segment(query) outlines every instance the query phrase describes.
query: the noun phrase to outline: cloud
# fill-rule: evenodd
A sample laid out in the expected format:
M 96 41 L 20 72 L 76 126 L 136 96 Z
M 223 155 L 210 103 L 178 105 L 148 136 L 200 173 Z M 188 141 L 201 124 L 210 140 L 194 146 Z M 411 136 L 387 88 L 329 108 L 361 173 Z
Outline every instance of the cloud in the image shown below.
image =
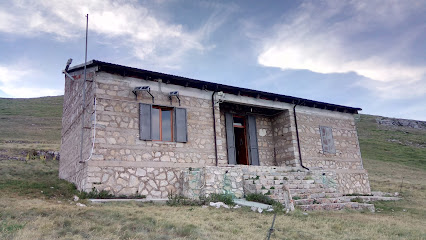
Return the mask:
M 283 22 L 274 27 L 272 37 L 263 41 L 263 46 L 258 56 L 258 63 L 263 66 L 276 67 L 284 70 L 293 69 L 305 69 L 322 74 L 355 72 L 361 76 L 358 84 L 377 92 L 381 98 L 403 98 L 421 96 L 426 94 L 426 68 L 424 63 L 413 64 L 410 60 L 410 52 L 406 50 L 423 38 L 426 27 L 423 14 L 426 8 L 426 2 L 394 1 L 387 1 L 385 5 L 382 1 L 340 1 L 330 0 L 328 1 L 304 1 L 295 12 L 285 17 Z M 420 21 L 415 21 L 420 17 Z
M 26 98 L 46 96 L 54 96 L 63 94 L 63 90 L 56 89 L 34 85 L 35 79 L 43 75 L 39 71 L 30 68 L 25 65 L 27 64 L 16 63 L 11 65 L 0 65 L 0 90 L 6 94 L 11 97 L 22 98 Z
M 89 13 L 89 36 L 95 34 L 104 39 L 98 39 L 103 43 L 107 42 L 115 47 L 119 46 L 129 51 L 140 60 L 154 62 L 161 64 L 177 65 L 182 56 L 192 50 L 202 52 L 213 48 L 206 43 L 211 32 L 216 30 L 223 21 L 215 17 L 210 18 L 197 29 L 189 31 L 181 24 L 169 23 L 161 19 L 155 11 L 133 0 L 93 0 L 89 1 L 83 0 L 76 0 L 72 1 L 60 0 L 55 1 L 45 0 L 34 1 L 30 0 L 14 0 L 9 3 L 0 5 L 0 31 L 12 34 L 30 37 L 49 34 L 59 41 L 66 41 L 80 37 L 84 34 L 85 24 L 84 16 Z M 223 19 L 224 14 L 216 14 Z M 212 17 L 217 13 L 213 12 Z

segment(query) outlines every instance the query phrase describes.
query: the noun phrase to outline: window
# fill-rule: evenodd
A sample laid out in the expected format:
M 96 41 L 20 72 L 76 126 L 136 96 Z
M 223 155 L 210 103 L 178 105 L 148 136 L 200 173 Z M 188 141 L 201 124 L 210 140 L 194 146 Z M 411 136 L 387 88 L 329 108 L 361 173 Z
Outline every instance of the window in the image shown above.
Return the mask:
M 140 139 L 143 140 L 164 141 L 173 142 L 187 142 L 187 120 L 186 109 L 182 108 L 165 107 L 159 106 L 154 106 L 147 104 L 140 103 Z
M 332 153 L 332 154 L 336 153 L 334 142 L 332 134 L 332 127 L 320 126 L 319 125 L 321 138 L 323 153 Z
M 173 139 L 173 108 L 165 108 L 163 107 L 153 106 L 151 112 L 151 124 L 152 140 L 167 141 L 172 141 Z

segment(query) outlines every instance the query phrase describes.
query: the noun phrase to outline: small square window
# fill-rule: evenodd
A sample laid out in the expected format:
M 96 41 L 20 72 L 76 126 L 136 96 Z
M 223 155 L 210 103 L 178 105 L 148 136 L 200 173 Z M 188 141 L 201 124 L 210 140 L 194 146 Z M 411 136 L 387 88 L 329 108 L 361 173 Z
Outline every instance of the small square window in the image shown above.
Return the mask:
M 332 132 L 332 127 L 320 126 L 320 133 L 321 137 L 322 147 L 324 153 L 330 153 L 335 154 L 336 152 Z

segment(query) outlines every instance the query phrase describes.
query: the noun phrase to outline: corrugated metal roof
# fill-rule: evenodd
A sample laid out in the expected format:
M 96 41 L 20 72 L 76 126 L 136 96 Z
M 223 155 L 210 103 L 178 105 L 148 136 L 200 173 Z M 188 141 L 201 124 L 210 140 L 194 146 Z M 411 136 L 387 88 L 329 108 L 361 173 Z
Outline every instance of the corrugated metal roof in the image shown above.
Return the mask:
M 141 69 L 95 60 L 92 60 L 87 63 L 87 67 L 98 67 L 98 71 L 103 71 L 124 76 L 134 77 L 149 80 L 162 79 L 163 82 L 188 87 L 212 91 L 221 91 L 228 93 L 250 97 L 283 102 L 305 106 L 342 112 L 346 112 L 356 114 L 362 108 L 351 107 L 328 103 L 290 96 L 279 94 L 243 88 L 227 85 L 199 80 L 173 75 Z M 84 63 L 70 68 L 67 72 L 73 72 L 84 68 Z

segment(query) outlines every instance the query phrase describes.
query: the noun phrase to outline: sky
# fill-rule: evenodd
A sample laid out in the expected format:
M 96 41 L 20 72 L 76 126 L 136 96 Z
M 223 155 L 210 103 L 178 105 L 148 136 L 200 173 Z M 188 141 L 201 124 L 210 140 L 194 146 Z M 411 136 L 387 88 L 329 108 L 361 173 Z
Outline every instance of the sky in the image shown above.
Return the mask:
M 426 0 L 359 0 L 355 1 L 335 0 L 322 0 L 303 1 L 291 0 L 273 1 L 243 0 L 239 1 L 141 0 L 4 0 L 0 2 L 0 97 L 21 98 L 62 95 L 64 90 L 64 77 L 62 72 L 69 57 L 73 59 L 72 66 L 84 62 L 86 14 L 89 14 L 88 60 L 92 59 L 207 81 L 349 106 L 363 108 L 361 113 L 421 120 L 426 120 Z

